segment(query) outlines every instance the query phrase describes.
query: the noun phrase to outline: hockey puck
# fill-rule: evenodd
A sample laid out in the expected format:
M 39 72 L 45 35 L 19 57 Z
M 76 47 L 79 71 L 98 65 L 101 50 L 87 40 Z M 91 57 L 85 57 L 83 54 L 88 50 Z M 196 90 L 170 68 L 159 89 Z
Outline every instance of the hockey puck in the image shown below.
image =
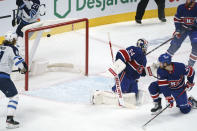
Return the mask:
M 47 37 L 50 37 L 51 35 L 52 34 L 47 34 Z

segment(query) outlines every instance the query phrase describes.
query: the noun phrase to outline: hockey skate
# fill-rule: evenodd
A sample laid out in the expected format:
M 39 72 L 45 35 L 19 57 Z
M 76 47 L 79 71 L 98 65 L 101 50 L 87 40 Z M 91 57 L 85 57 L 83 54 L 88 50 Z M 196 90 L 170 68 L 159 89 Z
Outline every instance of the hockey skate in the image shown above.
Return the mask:
M 161 97 L 160 99 L 159 97 L 158 102 L 154 102 L 154 106 L 151 110 L 151 114 L 154 115 L 155 115 L 161 111 L 162 107 L 161 102 Z
M 5 128 L 10 129 L 19 128 L 19 124 L 20 126 L 19 122 L 15 121 L 13 118 L 13 116 L 7 116 L 7 120 L 6 121 L 7 127 Z
M 193 98 L 195 97 L 190 96 L 188 99 L 192 101 L 192 107 L 193 109 L 197 109 L 197 100 L 195 99 Z
M 143 95 L 145 95 L 144 92 L 145 91 L 139 90 L 138 93 L 135 94 L 136 101 L 136 105 L 141 105 L 143 102 Z

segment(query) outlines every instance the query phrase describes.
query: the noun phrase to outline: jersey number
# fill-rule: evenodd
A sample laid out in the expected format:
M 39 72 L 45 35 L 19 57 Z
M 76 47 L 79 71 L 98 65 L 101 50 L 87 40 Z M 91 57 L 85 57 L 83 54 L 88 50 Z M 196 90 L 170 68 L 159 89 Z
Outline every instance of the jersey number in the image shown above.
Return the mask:
M 0 54 L 0 62 L 4 53 L 4 51 L 1 51 Z

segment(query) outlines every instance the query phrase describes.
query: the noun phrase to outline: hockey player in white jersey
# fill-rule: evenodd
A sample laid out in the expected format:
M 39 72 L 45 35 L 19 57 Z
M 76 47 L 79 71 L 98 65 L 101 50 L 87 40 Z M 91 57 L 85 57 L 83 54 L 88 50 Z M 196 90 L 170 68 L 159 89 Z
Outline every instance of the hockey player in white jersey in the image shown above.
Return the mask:
M 17 33 L 18 39 L 17 46 L 21 54 L 20 55 L 24 57 L 24 52 L 25 49 L 23 37 L 24 35 L 22 31 L 22 28 L 30 24 L 40 21 L 40 17 L 39 19 L 40 14 L 39 10 L 40 6 L 40 0 L 16 0 L 16 5 L 18 6 L 16 20 L 15 18 L 12 22 L 13 27 L 14 26 L 17 24 L 18 26 L 16 30 L 16 35 Z M 31 37 L 33 33 L 31 33 L 30 32 L 29 37 Z
M 19 127 L 19 122 L 15 121 L 14 118 L 15 112 L 17 107 L 19 96 L 18 97 L 18 92 L 13 82 L 10 77 L 11 71 L 12 73 L 12 68 L 14 64 L 18 67 L 19 71 L 21 74 L 25 74 L 27 71 L 27 66 L 24 60 L 20 55 L 19 57 L 19 52 L 17 48 L 15 46 L 17 39 L 17 35 L 12 33 L 8 33 L 5 35 L 5 39 L 0 47 L 0 86 L 1 84 L 0 89 L 5 95 L 9 100 L 7 108 L 7 118 L 6 122 L 7 124 L 7 128 L 15 128 Z
M 38 21 L 39 21 L 40 12 L 39 11 L 40 4 L 40 0 L 16 0 L 16 4 L 18 7 L 18 12 L 16 18 L 17 19 L 13 22 L 12 23 L 14 27 L 17 20 L 18 21 L 17 23 L 19 24 L 17 28 L 16 33 L 19 37 L 23 37 L 23 32 L 21 30 L 24 26 L 34 23 Z

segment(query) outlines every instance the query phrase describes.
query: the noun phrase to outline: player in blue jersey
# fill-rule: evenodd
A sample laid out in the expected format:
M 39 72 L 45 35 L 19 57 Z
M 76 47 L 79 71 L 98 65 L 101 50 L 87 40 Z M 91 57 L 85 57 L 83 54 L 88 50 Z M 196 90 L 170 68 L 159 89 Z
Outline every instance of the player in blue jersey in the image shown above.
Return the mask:
M 5 35 L 5 39 L 0 47 L 0 86 L 1 84 L 0 89 L 5 95 L 9 100 L 7 108 L 7 118 L 6 122 L 7 124 L 7 128 L 14 128 L 19 127 L 19 122 L 18 122 L 13 119 L 15 114 L 16 108 L 17 110 L 18 100 L 19 98 L 17 90 L 12 80 L 11 79 L 10 75 L 12 71 L 13 64 L 14 64 L 18 67 L 20 72 L 23 74 L 25 74 L 27 70 L 27 66 L 23 59 L 19 54 L 17 47 L 15 47 L 16 42 L 17 38 L 17 35 L 13 33 L 10 32 Z
M 121 85 L 122 93 L 135 93 L 137 98 L 138 96 L 138 88 L 137 79 L 141 78 L 139 77 L 141 76 L 145 76 L 145 74 L 144 67 L 145 67 L 147 62 L 146 55 L 146 54 L 148 43 L 145 39 L 139 39 L 137 42 L 136 46 L 132 46 L 128 47 L 125 49 L 119 50 L 116 55 L 116 61 L 119 60 L 121 60 L 126 66 L 124 70 L 119 74 L 119 77 Z M 115 93 L 116 90 L 116 86 L 113 86 L 112 89 Z
M 189 37 L 191 42 L 192 50 L 189 58 L 188 65 L 193 67 L 197 59 L 197 12 L 197 3 L 194 1 L 196 0 L 186 0 L 186 3 L 178 6 L 177 11 L 174 18 L 175 27 L 174 38 L 171 42 L 171 45 L 167 51 L 168 54 L 172 56 L 173 56 L 175 52 L 179 49 L 181 45 L 188 35 Z
M 181 109 L 180 110 L 181 112 L 185 114 L 190 112 L 191 108 L 197 108 L 197 101 L 192 97 L 187 97 L 187 91 L 191 90 L 194 85 L 194 81 L 193 83 L 195 73 L 194 69 L 190 66 L 186 66 L 182 63 L 175 62 L 171 62 L 171 57 L 169 54 L 165 53 L 165 54 L 160 55 L 159 60 L 158 58 L 160 64 L 158 69 L 157 70 L 158 80 L 154 82 L 151 83 L 149 87 L 149 91 L 154 102 L 155 106 L 155 107 L 150 110 L 154 114 L 158 112 L 158 111 L 162 109 L 161 102 L 161 98 L 159 97 L 161 93 L 165 96 L 166 100 L 170 105 L 169 107 L 173 108 L 173 104 L 175 100 L 176 102 L 176 106 Z M 187 81 L 185 84 L 185 77 L 187 77 Z

